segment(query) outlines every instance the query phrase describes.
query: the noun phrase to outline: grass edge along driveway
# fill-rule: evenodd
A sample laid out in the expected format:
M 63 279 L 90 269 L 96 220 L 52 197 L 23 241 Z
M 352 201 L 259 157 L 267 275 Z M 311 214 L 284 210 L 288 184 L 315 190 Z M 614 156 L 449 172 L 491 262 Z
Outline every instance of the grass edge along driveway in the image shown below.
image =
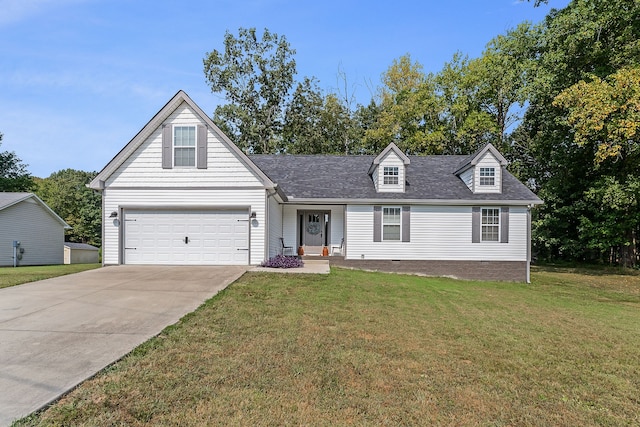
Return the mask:
M 31 282 L 80 272 L 101 267 L 101 264 L 62 264 L 60 265 L 32 266 L 6 267 L 0 267 L 0 289 Z
M 534 272 L 532 284 L 478 282 L 334 269 L 329 276 L 303 276 L 251 272 L 182 320 L 79 387 L 44 412 L 19 421 L 15 425 L 491 425 L 640 425 L 638 391 L 640 384 L 640 276 L 540 269 Z

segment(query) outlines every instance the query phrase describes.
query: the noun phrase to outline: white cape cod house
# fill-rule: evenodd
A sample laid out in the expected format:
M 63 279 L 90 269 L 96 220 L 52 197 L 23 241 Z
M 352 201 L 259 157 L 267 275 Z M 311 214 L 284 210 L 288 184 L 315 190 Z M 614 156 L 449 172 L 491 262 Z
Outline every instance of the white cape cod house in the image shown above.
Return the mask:
M 103 194 L 103 264 L 255 265 L 283 251 L 283 246 L 304 250 L 305 254 L 321 254 L 326 246 L 331 261 L 339 265 L 409 271 L 469 278 L 528 281 L 530 257 L 530 209 L 542 201 L 507 171 L 504 157 L 490 143 L 471 156 L 407 156 L 392 143 L 376 156 L 290 155 L 244 155 L 184 92 L 180 90 L 105 167 L 89 185 Z

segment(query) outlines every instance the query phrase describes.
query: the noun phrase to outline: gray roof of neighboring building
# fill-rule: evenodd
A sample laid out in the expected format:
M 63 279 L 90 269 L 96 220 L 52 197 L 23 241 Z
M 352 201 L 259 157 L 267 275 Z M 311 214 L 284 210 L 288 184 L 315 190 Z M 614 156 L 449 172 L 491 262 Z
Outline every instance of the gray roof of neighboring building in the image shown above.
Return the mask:
M 94 250 L 96 251 L 100 249 L 96 247 L 89 244 L 83 243 L 68 242 L 64 242 L 64 246 L 71 248 L 69 249 L 88 250 Z
M 31 197 L 32 193 L 22 192 L 0 192 L 0 209 L 4 209 L 4 208 L 12 205 L 24 199 Z
M 52 216 L 66 228 L 72 228 L 61 218 L 39 198 L 35 194 L 26 192 L 0 192 L 0 210 L 4 210 L 4 209 L 29 199 L 32 199 L 43 208 Z
M 250 155 L 250 159 L 291 199 L 384 199 L 396 200 L 405 199 L 492 201 L 507 200 L 540 203 L 540 199 L 504 168 L 502 193 L 482 194 L 474 194 L 454 172 L 470 157 L 468 156 L 449 155 L 409 156 L 411 163 L 407 166 L 406 187 L 405 193 L 385 193 L 376 191 L 372 180 L 367 172 L 375 156 L 367 155 L 346 156 L 328 155 Z

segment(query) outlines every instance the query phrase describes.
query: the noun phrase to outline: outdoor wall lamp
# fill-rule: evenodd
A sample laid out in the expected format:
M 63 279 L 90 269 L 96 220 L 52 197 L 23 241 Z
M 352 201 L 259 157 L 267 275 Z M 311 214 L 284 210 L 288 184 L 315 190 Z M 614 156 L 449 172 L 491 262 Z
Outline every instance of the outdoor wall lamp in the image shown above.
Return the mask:
M 109 218 L 116 218 L 118 216 L 118 212 L 114 211 L 110 214 Z
M 250 218 L 254 219 L 257 218 L 257 214 L 254 210 L 253 212 L 251 212 Z

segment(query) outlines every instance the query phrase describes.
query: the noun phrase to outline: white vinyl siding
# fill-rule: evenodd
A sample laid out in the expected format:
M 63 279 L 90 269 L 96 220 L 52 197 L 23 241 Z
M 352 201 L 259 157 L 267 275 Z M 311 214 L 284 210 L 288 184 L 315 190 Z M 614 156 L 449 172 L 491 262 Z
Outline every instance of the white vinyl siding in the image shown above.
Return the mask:
M 106 181 L 106 187 L 242 187 L 262 187 L 262 181 L 229 149 L 220 136 L 211 129 L 207 129 L 207 169 L 198 169 L 194 167 L 176 167 L 169 169 L 162 169 L 162 126 L 152 132 L 145 140 Z M 184 101 L 163 123 L 172 126 L 197 126 L 206 124 Z
M 460 174 L 460 177 L 467 187 L 472 191 L 473 191 L 473 187 L 474 169 L 470 168 Z
M 0 210 L 0 266 L 13 266 L 13 241 L 17 239 L 21 243 L 20 247 L 24 249 L 22 259 L 18 261 L 18 265 L 41 265 L 62 264 L 64 260 L 64 226 L 42 206 L 33 199 L 26 199 L 16 204 Z
M 270 258 L 282 252 L 282 243 L 280 239 L 283 237 L 283 205 L 279 204 L 275 197 L 270 197 L 267 202 L 268 204 L 268 252 L 265 258 Z M 284 242 L 286 246 L 294 247 L 294 253 L 297 248 L 295 246 L 296 242 L 293 240 L 286 240 L 285 238 Z
M 377 188 L 378 192 L 404 192 L 405 174 L 405 166 L 403 162 L 394 151 L 389 151 L 385 157 L 380 162 L 375 173 L 378 175 L 376 181 L 378 185 Z M 392 170 L 397 170 L 397 176 L 388 174 L 385 177 L 385 171 L 389 172 Z M 389 178 L 396 177 L 393 179 Z
M 495 242 L 471 243 L 472 227 L 472 206 L 444 206 L 412 205 L 410 218 L 411 242 L 373 242 L 373 205 L 348 205 L 346 211 L 346 230 L 345 241 L 347 245 L 347 259 L 410 260 L 478 260 L 527 261 L 527 207 L 509 207 L 509 243 L 495 244 Z
M 114 218 L 109 218 L 110 213 L 116 211 L 121 215 L 121 209 L 133 208 L 150 209 L 156 207 L 160 209 L 172 209 L 183 208 L 187 209 L 222 208 L 239 208 L 246 209 L 248 218 L 249 212 L 256 212 L 256 218 L 250 222 L 249 232 L 250 264 L 258 264 L 264 260 L 265 248 L 265 189 L 201 189 L 196 188 L 190 189 L 173 189 L 169 188 L 161 189 L 146 189 L 142 188 L 128 189 L 106 188 L 103 193 L 104 217 L 103 263 L 107 265 L 121 263 L 120 227 L 114 224 Z

